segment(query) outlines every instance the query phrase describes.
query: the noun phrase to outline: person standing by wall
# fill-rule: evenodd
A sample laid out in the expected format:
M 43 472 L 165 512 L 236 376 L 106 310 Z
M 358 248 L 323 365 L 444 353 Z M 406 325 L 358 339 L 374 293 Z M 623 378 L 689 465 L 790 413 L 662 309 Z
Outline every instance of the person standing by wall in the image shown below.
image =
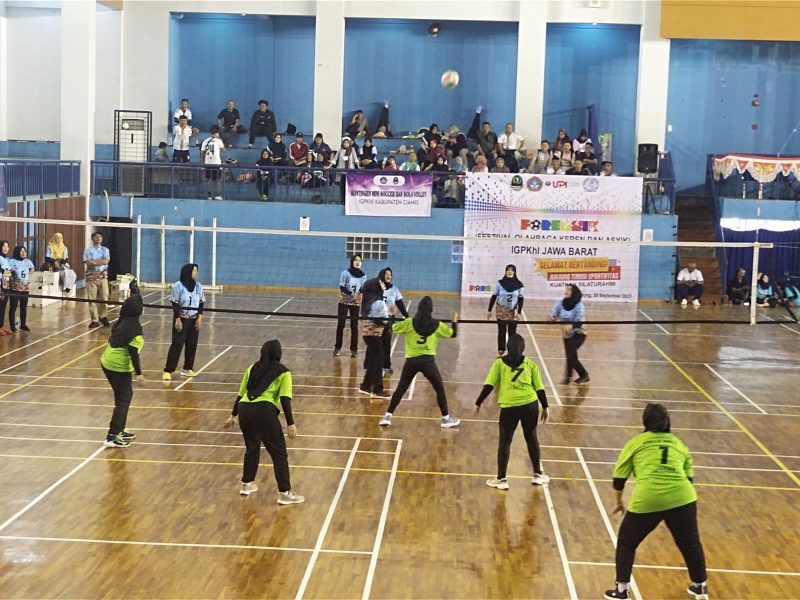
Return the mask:
M 94 232 L 91 237 L 93 244 L 84 250 L 83 259 L 85 266 L 85 272 L 87 296 L 90 301 L 89 306 L 90 320 L 89 329 L 97 328 L 101 325 L 111 326 L 107 316 L 107 306 L 105 302 L 109 299 L 108 272 L 108 266 L 110 259 L 110 250 L 102 245 L 103 237 L 100 232 Z M 94 301 L 100 300 L 99 304 Z

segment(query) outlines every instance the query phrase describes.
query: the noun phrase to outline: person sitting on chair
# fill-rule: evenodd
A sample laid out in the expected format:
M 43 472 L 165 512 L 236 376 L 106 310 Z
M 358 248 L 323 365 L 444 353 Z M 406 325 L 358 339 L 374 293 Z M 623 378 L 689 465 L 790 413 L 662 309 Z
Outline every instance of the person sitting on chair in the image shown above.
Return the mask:
M 62 233 L 55 233 L 51 238 L 47 246 L 45 253 L 45 264 L 44 268 L 59 273 L 59 281 L 61 289 L 68 294 L 74 289 L 77 277 L 75 271 L 70 267 L 68 248 L 64 245 Z
M 690 293 L 693 297 L 693 306 L 700 306 L 700 302 L 704 289 L 704 282 L 702 274 L 696 267 L 695 262 L 689 262 L 686 267 L 679 272 L 676 285 L 676 294 L 682 306 L 686 306 L 688 302 L 687 298 Z
M 750 283 L 746 278 L 746 271 L 743 267 L 739 267 L 736 273 L 736 277 L 727 284 L 726 295 L 729 302 L 735 305 L 742 305 L 749 306 L 749 301 Z

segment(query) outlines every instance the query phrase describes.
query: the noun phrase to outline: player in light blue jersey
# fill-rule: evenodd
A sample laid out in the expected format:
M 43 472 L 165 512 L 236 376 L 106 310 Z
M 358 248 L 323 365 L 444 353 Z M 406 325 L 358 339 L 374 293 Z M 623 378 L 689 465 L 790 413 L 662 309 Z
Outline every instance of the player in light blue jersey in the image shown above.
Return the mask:
M 496 283 L 489 303 L 487 319 L 491 319 L 493 306 L 495 307 L 498 326 L 498 356 L 503 356 L 506 351 L 507 338 L 516 334 L 517 325 L 516 321 L 523 308 L 524 296 L 524 286 L 517 277 L 517 270 L 514 264 L 508 264 L 505 269 L 505 276 Z
M 361 298 L 361 289 L 367 279 L 361 268 L 363 262 L 361 255 L 355 254 L 351 259 L 349 268 L 342 272 L 339 281 L 339 290 L 338 319 L 334 352 L 334 356 L 339 356 L 341 351 L 344 329 L 349 312 L 351 337 L 350 344 L 351 357 L 356 357 L 358 349 L 358 315 Z
M 398 311 L 405 318 L 409 318 L 409 314 L 405 306 L 402 294 L 397 286 L 393 284 L 393 273 L 391 268 L 387 267 L 380 271 L 378 277 L 383 283 L 385 288 L 383 297 L 389 312 L 393 317 Z M 392 328 L 386 326 L 382 338 L 384 362 L 383 363 L 383 374 L 393 374 L 391 363 Z

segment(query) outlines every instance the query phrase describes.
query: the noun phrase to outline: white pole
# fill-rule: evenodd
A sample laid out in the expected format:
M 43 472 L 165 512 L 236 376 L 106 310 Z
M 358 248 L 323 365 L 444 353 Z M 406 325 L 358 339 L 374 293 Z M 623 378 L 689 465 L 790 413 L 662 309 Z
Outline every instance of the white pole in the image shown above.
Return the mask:
M 166 266 L 166 261 L 165 252 L 166 248 L 165 239 L 166 234 L 165 223 L 165 218 L 163 215 L 161 218 L 160 248 L 161 260 L 161 285 L 163 288 L 166 284 L 166 272 L 165 274 Z
M 211 266 L 212 272 L 212 279 L 211 283 L 212 287 L 216 287 L 216 269 L 217 247 L 217 220 L 215 216 L 212 220 L 212 262 Z
M 755 242 L 753 249 L 753 256 L 751 280 L 750 307 L 750 325 L 756 325 L 757 303 L 757 289 L 759 254 L 759 243 Z
M 195 223 L 195 219 L 193 216 L 190 220 L 190 226 L 191 228 L 189 232 L 189 263 L 194 263 L 194 247 L 195 233 L 194 229 Z
M 141 231 L 142 216 L 138 214 L 136 222 L 138 226 L 136 230 L 136 276 L 138 282 L 141 278 Z

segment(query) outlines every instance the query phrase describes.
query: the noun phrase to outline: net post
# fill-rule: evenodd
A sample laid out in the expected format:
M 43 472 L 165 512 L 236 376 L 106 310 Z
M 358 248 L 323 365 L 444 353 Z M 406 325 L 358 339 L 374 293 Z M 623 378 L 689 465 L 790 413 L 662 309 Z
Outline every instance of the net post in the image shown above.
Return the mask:
M 755 242 L 753 246 L 753 260 L 752 264 L 750 302 L 750 325 L 756 325 L 757 303 L 757 290 L 759 255 L 759 242 Z
M 195 218 L 191 216 L 190 221 L 190 226 L 191 228 L 189 232 L 189 263 L 194 265 L 194 249 L 195 233 L 194 229 L 195 225 Z
M 212 275 L 212 287 L 216 287 L 216 273 L 217 251 L 217 218 L 213 216 L 212 221 L 212 259 L 211 263 Z
M 136 275 L 137 281 L 141 281 L 141 231 L 142 218 L 141 214 L 137 215 L 136 224 L 137 222 L 136 237 Z
M 160 248 L 161 276 L 160 281 L 163 288 L 166 284 L 166 275 L 165 271 L 166 267 L 165 261 L 166 257 L 165 248 L 166 244 L 165 243 L 166 232 L 165 225 L 165 218 L 166 217 L 162 216 L 160 222 L 161 226 L 160 231 Z

